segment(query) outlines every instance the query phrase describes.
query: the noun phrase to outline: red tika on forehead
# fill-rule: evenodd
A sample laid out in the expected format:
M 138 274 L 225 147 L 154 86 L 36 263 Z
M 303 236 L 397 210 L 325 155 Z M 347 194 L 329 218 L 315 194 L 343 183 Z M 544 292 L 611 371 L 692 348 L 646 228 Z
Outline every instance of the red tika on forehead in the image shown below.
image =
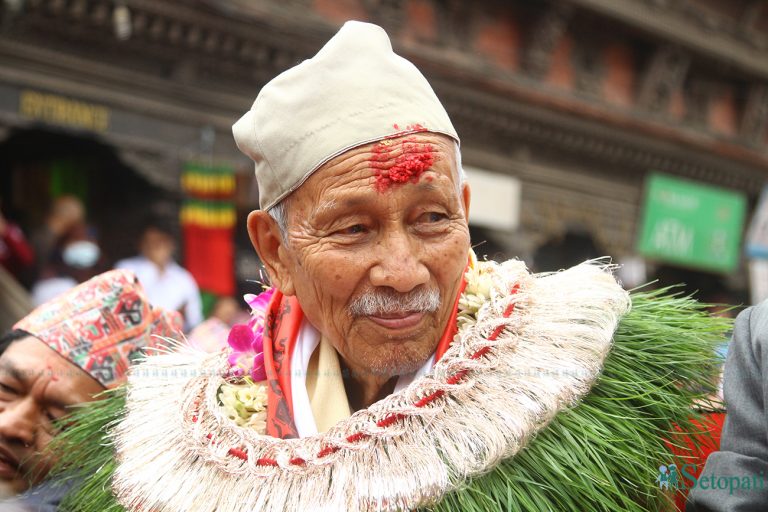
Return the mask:
M 422 132 L 427 131 L 427 128 L 418 123 L 404 126 L 406 127 L 401 131 L 399 125 L 395 123 L 393 126 L 394 130 L 399 130 L 399 132 L 386 138 L 395 138 L 400 136 L 406 133 L 417 132 Z
M 428 143 L 417 143 L 414 138 L 406 138 L 399 143 L 402 153 L 392 160 L 388 153 L 394 150 L 396 146 L 392 146 L 388 139 L 399 137 L 403 133 L 418 131 L 427 131 L 424 127 L 418 124 L 406 126 L 406 129 L 373 146 L 373 155 L 370 160 L 370 166 L 376 170 L 375 188 L 380 192 L 384 192 L 396 184 L 402 184 L 410 181 L 416 183 L 423 172 L 427 170 L 434 164 L 435 158 L 433 147 Z M 393 128 L 400 129 L 396 123 Z

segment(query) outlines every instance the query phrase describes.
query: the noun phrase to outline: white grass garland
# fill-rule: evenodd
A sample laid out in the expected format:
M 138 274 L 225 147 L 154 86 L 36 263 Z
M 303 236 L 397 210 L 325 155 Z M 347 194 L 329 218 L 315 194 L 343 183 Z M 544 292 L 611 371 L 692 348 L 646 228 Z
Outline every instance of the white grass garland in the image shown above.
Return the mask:
M 121 504 L 131 511 L 179 512 L 183 511 L 406 510 L 432 504 L 470 478 L 491 470 L 498 462 L 517 453 L 535 433 L 564 408 L 572 406 L 587 393 L 599 375 L 619 319 L 630 307 L 629 297 L 602 265 L 591 261 L 560 273 L 532 276 L 521 262 L 511 261 L 503 264 L 485 263 L 482 268 L 492 277 L 487 299 L 476 312 L 476 322 L 462 320 L 464 326 L 452 346 L 430 373 L 408 387 L 341 422 L 324 434 L 302 439 L 279 441 L 228 421 L 215 399 L 227 363 L 224 356 L 211 356 L 191 350 L 148 357 L 130 376 L 126 417 L 113 432 L 119 461 L 112 486 Z M 375 424 L 395 412 L 406 417 L 384 428 Z M 420 408 L 413 405 L 439 389 L 445 395 Z M 463 369 L 469 370 L 465 379 L 455 384 L 445 383 L 448 377 Z M 495 342 L 486 340 L 491 332 L 499 325 L 507 326 Z M 478 306 L 476 296 L 464 295 L 462 308 Z M 229 448 L 241 449 L 248 454 L 247 462 L 229 454 Z M 469 356 L 487 345 L 493 349 L 481 358 L 469 360 Z M 256 465 L 261 456 L 278 461 L 278 467 Z M 367 434 L 363 440 L 348 442 L 347 438 L 358 431 Z M 333 454 L 317 457 L 326 446 L 341 447 Z M 507 320 L 502 314 L 512 301 L 515 310 Z M 298 456 L 307 462 L 301 466 L 290 462 Z M 517 284 L 518 293 L 508 293 Z

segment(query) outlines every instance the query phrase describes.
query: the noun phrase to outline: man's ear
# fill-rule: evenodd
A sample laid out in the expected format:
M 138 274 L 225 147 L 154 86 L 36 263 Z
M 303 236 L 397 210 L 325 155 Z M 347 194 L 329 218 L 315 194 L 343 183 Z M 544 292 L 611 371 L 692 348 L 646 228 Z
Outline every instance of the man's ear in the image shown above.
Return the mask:
M 285 295 L 294 295 L 295 291 L 288 258 L 288 254 L 278 225 L 266 211 L 256 210 L 250 213 L 247 219 L 247 227 L 250 239 L 269 276 L 271 285 L 277 288 Z
M 465 182 L 462 186 L 462 203 L 464 207 L 465 217 L 466 221 L 469 222 L 469 210 L 470 206 L 471 192 L 469 184 Z

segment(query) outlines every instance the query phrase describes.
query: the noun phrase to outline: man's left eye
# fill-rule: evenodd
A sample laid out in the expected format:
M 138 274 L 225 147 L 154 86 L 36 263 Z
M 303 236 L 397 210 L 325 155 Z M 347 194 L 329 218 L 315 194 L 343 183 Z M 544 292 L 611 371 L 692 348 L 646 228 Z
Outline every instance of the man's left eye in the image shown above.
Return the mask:
M 365 226 L 361 224 L 356 224 L 347 227 L 339 231 L 339 233 L 347 235 L 354 235 L 364 233 L 366 230 Z
M 446 214 L 438 212 L 428 212 L 420 215 L 419 221 L 425 223 L 436 223 L 444 220 L 448 218 Z

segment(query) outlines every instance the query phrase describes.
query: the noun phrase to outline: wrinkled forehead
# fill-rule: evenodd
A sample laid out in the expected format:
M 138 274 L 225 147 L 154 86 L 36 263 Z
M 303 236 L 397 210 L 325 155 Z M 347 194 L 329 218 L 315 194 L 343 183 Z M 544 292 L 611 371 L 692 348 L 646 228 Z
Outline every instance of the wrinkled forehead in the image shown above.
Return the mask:
M 407 135 L 389 138 L 353 148 L 332 159 L 317 170 L 299 189 L 306 188 L 313 192 L 343 189 L 347 187 L 368 188 L 380 194 L 386 195 L 403 187 L 419 183 L 423 177 L 431 182 L 436 176 L 445 176 L 453 185 L 458 176 L 457 144 L 454 140 L 444 135 L 431 133 L 415 133 Z
M 450 157 L 450 162 L 455 164 L 455 158 L 458 146 L 457 142 L 452 138 L 443 134 L 424 131 L 389 137 L 370 143 L 355 147 L 331 159 L 319 168 L 318 172 L 326 168 L 331 167 L 348 157 L 350 153 L 373 154 L 380 154 L 383 148 L 401 148 L 412 143 L 415 144 L 428 145 L 432 151 L 446 157 Z

